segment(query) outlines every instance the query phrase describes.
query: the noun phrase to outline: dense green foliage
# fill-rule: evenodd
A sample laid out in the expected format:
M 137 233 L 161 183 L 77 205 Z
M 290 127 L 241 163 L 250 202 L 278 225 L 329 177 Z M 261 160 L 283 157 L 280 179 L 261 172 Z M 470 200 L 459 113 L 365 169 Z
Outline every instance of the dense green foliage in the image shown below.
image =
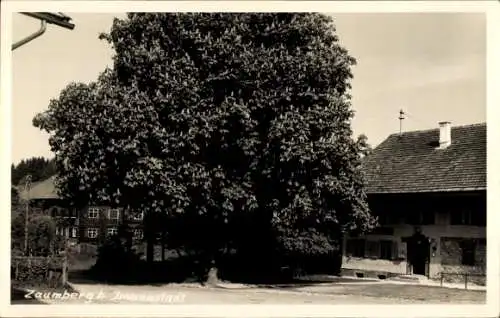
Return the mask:
M 351 67 L 356 62 L 339 43 L 331 18 L 321 14 L 229 13 L 199 14 L 132 13 L 122 20 L 116 19 L 110 32 L 101 36 L 111 43 L 115 51 L 113 68 L 103 72 L 96 82 L 89 84 L 74 83 L 67 86 L 57 99 L 52 100 L 47 111 L 35 116 L 34 125 L 51 133 L 50 143 L 60 175 L 57 181 L 62 195 L 76 204 L 96 202 L 146 211 L 146 237 L 149 243 L 154 239 L 156 214 L 164 214 L 169 221 L 169 239 L 179 245 L 186 245 L 200 252 L 207 261 L 216 258 L 220 251 L 232 246 L 264 259 L 278 251 L 296 254 L 320 254 L 337 249 L 342 232 L 355 230 L 362 231 L 373 226 L 364 191 L 360 160 L 366 149 L 366 137 L 354 141 L 350 125 L 353 114 L 348 93 Z
M 55 222 L 51 217 L 43 215 L 34 215 L 29 218 L 28 227 L 28 246 L 30 251 L 30 255 L 35 256 L 50 256 L 58 253 L 64 246 L 64 241 L 62 237 L 56 235 Z M 12 220 L 11 225 L 11 245 L 13 253 L 20 255 L 24 255 L 25 225 L 25 212 L 20 210 Z
M 11 181 L 13 185 L 22 185 L 24 178 L 28 175 L 32 175 L 32 182 L 42 181 L 56 174 L 55 165 L 54 159 L 47 159 L 43 157 L 33 157 L 28 159 L 24 159 L 16 165 L 12 164 L 11 167 Z

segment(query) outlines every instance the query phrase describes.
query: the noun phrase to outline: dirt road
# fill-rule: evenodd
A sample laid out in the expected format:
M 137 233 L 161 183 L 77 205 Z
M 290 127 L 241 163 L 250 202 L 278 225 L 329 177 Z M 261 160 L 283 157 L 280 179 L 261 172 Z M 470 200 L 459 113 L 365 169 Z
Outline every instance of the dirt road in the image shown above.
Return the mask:
M 384 294 L 384 288 L 392 291 L 392 287 L 369 284 L 357 288 L 342 286 L 324 286 L 289 289 L 263 288 L 211 288 L 194 285 L 180 285 L 172 284 L 160 286 L 143 285 L 139 286 L 84 284 L 73 285 L 80 293 L 73 295 L 67 295 L 54 299 L 53 295 L 44 295 L 51 299 L 40 299 L 44 302 L 55 304 L 167 304 L 175 305 L 180 304 L 314 304 L 318 305 L 333 304 L 419 304 L 440 303 L 480 303 L 485 301 L 485 293 L 467 293 L 451 291 L 438 297 L 433 297 L 434 301 L 430 301 L 429 293 L 443 292 L 443 288 L 438 290 L 428 289 L 414 289 L 394 286 L 395 293 Z M 397 297 L 402 291 L 406 291 L 407 296 Z M 373 291 L 377 290 L 383 291 L 378 294 Z

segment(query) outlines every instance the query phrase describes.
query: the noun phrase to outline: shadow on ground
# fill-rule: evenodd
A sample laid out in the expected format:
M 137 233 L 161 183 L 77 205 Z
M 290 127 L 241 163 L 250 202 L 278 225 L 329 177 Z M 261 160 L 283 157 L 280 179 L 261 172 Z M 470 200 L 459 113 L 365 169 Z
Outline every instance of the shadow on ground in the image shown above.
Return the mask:
M 98 257 L 90 268 L 84 269 L 83 266 L 70 268 L 68 280 L 74 284 L 140 285 L 163 285 L 171 283 L 198 283 L 203 284 L 207 279 L 210 266 L 203 255 L 193 254 L 187 254 L 169 258 L 164 261 L 155 261 L 151 263 L 144 260 L 134 251 L 123 248 L 120 241 L 111 240 L 100 248 Z M 260 287 L 271 286 L 275 288 L 293 288 L 299 286 L 309 286 L 330 281 L 322 279 L 311 281 L 306 281 L 294 279 L 293 270 L 288 266 L 283 266 L 285 262 L 280 257 L 273 261 L 263 262 L 255 262 L 255 257 L 248 256 L 253 254 L 233 254 L 222 255 L 217 261 L 218 277 L 221 281 Z M 330 262 L 315 262 L 330 265 L 325 267 L 329 269 L 336 268 L 340 271 L 340 265 L 330 260 Z
M 292 288 L 298 288 L 302 287 L 322 285 L 326 284 L 330 285 L 335 284 L 342 284 L 347 283 L 351 284 L 353 283 L 364 284 L 379 281 L 374 279 L 372 280 L 365 279 L 363 280 L 352 278 L 347 277 L 329 276 L 325 275 L 325 278 L 310 279 L 306 280 L 302 279 L 295 279 L 285 283 L 269 284 L 258 284 L 258 287 L 269 288 L 279 288 L 283 289 Z
M 264 275 L 250 274 L 228 275 L 222 272 L 220 276 L 220 284 L 214 287 L 225 289 L 236 289 L 240 290 L 256 288 L 281 289 L 294 289 L 312 286 L 341 284 L 346 283 L 353 284 L 357 283 L 362 284 L 369 282 L 376 282 L 377 280 L 360 279 L 336 276 L 326 275 L 319 276 L 315 279 L 309 279 L 291 278 L 285 275 L 280 275 L 280 273 Z M 127 279 L 120 277 L 113 279 L 113 277 L 103 278 L 104 275 L 97 275 L 91 270 L 78 270 L 69 272 L 69 281 L 73 284 L 81 284 L 92 285 L 97 284 L 120 285 L 142 285 L 159 286 L 171 283 L 196 283 L 203 284 L 200 280 L 186 272 L 174 271 L 169 271 L 169 267 L 161 264 L 155 264 L 159 267 L 155 270 L 148 270 L 149 275 L 132 275 Z M 238 286 L 224 287 L 225 283 L 240 285 Z

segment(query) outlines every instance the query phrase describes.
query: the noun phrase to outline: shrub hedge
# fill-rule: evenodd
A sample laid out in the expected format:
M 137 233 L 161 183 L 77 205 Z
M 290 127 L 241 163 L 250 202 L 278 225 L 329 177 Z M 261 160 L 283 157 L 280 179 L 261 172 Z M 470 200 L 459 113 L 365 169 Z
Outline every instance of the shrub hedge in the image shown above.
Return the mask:
M 61 287 L 65 285 L 67 280 L 67 263 L 64 257 L 35 257 L 13 256 L 11 262 L 11 285 L 29 287 L 27 286 L 38 287 L 44 286 L 47 287 Z

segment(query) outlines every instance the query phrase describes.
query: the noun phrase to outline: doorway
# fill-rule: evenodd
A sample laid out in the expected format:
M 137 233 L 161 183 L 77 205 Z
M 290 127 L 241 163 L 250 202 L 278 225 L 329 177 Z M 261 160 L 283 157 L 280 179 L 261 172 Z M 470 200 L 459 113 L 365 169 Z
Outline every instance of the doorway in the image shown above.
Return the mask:
M 412 264 L 412 271 L 414 275 L 426 275 L 426 266 L 427 262 L 425 259 L 421 258 L 414 260 Z
M 414 233 L 411 237 L 407 238 L 408 254 L 408 261 L 411 266 L 411 274 L 418 275 L 427 275 L 427 266 L 429 261 L 430 255 L 430 249 L 429 238 L 422 234 L 420 228 L 417 228 Z

